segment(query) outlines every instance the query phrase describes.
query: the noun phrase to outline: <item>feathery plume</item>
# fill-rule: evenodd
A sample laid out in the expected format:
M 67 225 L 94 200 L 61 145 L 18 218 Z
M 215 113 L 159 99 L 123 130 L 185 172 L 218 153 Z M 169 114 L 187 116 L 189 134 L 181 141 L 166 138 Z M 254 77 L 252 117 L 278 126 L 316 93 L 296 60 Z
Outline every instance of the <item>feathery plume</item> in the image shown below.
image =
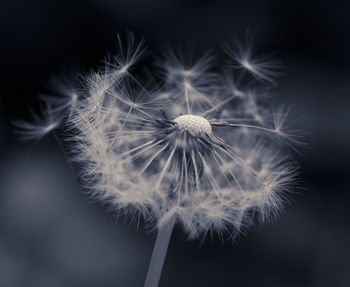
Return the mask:
M 254 35 L 251 31 L 247 31 L 244 38 L 244 41 L 237 41 L 233 43 L 224 42 L 223 48 L 229 58 L 231 66 L 236 69 L 243 69 L 254 77 L 258 80 L 272 84 L 277 85 L 276 77 L 281 76 L 280 68 L 281 64 L 279 61 L 273 58 L 273 54 L 257 53 L 254 49 Z

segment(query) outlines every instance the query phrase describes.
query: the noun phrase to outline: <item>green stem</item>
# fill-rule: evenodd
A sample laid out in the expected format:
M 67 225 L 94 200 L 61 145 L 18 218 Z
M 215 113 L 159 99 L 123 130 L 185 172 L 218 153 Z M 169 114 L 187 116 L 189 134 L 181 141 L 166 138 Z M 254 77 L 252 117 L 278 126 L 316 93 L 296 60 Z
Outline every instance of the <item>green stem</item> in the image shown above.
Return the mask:
M 176 215 L 174 214 L 168 219 L 166 223 L 162 225 L 159 229 L 151 258 L 147 275 L 145 282 L 144 287 L 158 287 L 160 278 L 166 255 L 173 228 L 176 220 Z

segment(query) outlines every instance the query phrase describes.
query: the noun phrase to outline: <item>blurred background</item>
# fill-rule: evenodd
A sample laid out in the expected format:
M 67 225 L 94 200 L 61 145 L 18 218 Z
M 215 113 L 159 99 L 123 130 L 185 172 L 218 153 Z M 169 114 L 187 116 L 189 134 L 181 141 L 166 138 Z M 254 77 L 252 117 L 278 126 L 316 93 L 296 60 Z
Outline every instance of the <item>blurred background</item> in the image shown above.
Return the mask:
M 53 138 L 49 137 L 39 143 L 19 141 L 13 131 L 12 121 L 19 118 L 29 119 L 28 106 L 37 107 L 37 95 L 46 90 L 45 86 L 51 75 L 70 71 L 75 67 L 85 71 L 100 64 L 106 54 L 116 52 L 116 33 L 132 30 L 139 36 L 145 36 L 147 45 L 152 49 L 167 44 L 183 47 L 193 43 L 199 52 L 218 47 L 222 40 L 234 35 L 243 36 L 246 28 L 255 31 L 257 47 L 278 52 L 277 57 L 283 61 L 285 75 L 280 81 L 278 92 L 281 98 L 295 102 L 308 116 L 307 128 L 310 132 L 305 140 L 312 147 L 294 155 L 301 165 L 301 187 L 276 223 L 252 228 L 234 242 L 223 243 L 209 238 L 203 241 L 186 241 L 181 229 L 176 228 L 172 237 L 160 285 L 169 287 L 220 286 L 318 287 L 327 286 L 342 287 L 350 286 L 350 207 L 350 127 L 350 32 L 350 1 L 282 1 L 276 0 L 258 1 L 130 0 L 126 1 L 106 0 L 67 1 L 63 0 L 2 0 L 0 14 L 1 50 L 0 144 L 0 287 L 43 287 L 142 286 L 156 235 L 137 231 L 135 226 L 118 220 L 99 203 L 90 201 L 71 171 Z

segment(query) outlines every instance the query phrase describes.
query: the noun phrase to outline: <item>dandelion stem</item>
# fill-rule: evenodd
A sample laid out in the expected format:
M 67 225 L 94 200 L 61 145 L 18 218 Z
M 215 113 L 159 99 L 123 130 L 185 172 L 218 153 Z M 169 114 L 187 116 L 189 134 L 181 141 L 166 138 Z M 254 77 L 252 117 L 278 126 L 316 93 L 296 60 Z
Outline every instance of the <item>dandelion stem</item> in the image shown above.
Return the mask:
M 158 287 L 161 274 L 165 259 L 168 247 L 172 232 L 176 220 L 176 216 L 174 213 L 159 229 L 151 258 L 147 275 L 145 282 L 144 287 Z

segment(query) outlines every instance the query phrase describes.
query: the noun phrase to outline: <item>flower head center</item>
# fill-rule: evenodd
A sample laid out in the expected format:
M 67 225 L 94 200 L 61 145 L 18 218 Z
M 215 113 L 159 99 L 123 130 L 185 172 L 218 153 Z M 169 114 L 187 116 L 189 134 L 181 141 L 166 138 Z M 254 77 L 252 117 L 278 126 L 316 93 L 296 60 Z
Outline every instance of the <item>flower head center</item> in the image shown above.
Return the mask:
M 203 117 L 189 114 L 185 115 L 183 115 L 178 117 L 174 119 L 174 122 L 176 122 L 178 126 L 178 128 L 188 132 L 193 136 L 197 136 L 203 134 L 207 134 L 211 133 L 212 129 L 212 128 L 208 120 Z

